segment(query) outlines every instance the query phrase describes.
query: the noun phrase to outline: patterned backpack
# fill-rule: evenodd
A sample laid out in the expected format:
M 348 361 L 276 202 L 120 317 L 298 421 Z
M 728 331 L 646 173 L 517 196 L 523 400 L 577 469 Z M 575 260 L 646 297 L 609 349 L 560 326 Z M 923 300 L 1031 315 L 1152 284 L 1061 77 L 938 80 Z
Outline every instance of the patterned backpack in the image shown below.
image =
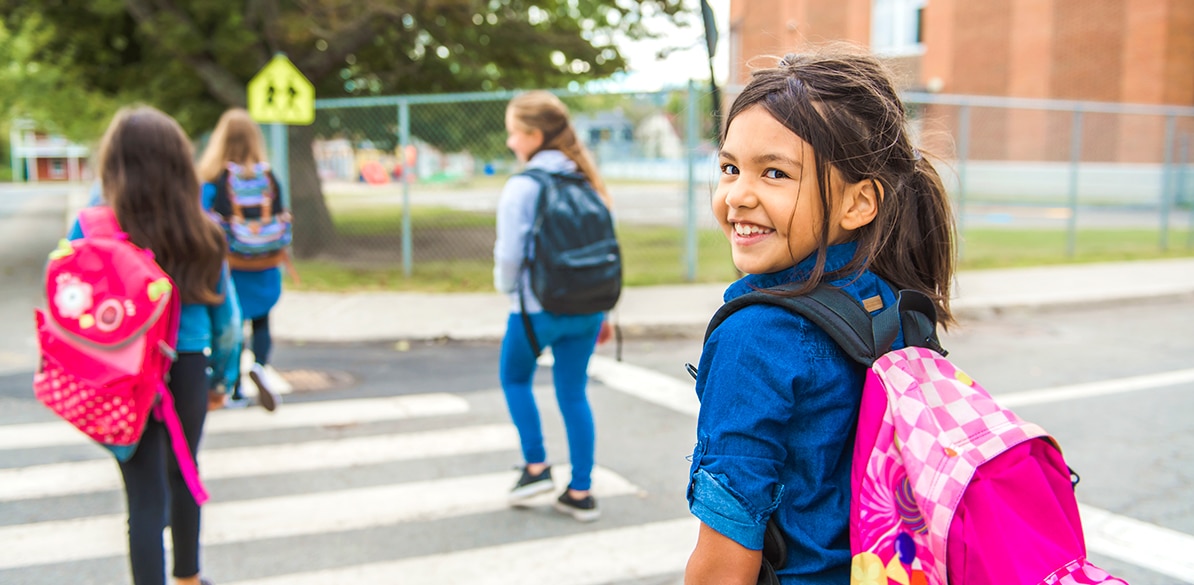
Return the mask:
M 229 266 L 238 270 L 261 270 L 279 265 L 286 260 L 286 250 L 293 240 L 290 214 L 281 208 L 276 185 L 267 163 L 257 163 L 250 167 L 244 167 L 230 162 L 219 184 L 213 207 L 220 217 L 220 222 L 225 231 L 229 245 Z
M 1000 407 L 983 388 L 944 357 L 935 328 L 936 311 L 931 299 L 916 291 L 900 291 L 896 304 L 873 317 L 851 295 L 824 285 L 804 296 L 787 297 L 755 291 L 726 303 L 710 322 L 709 332 L 734 311 L 754 302 L 778 305 L 805 317 L 826 331 L 853 360 L 867 367 L 853 456 L 850 523 L 851 585 L 1041 584 L 1048 585 L 1127 584 L 1089 563 L 1074 491 L 1076 477 L 1065 464 L 1057 442 L 1041 428 Z M 775 578 L 773 569 L 783 566 L 783 537 L 776 538 L 770 523 L 760 584 Z M 889 351 L 902 327 L 907 348 Z
M 79 218 L 84 237 L 74 241 L 63 240 L 50 255 L 45 276 L 46 308 L 35 310 L 41 365 L 32 382 L 35 398 L 92 439 L 109 449 L 121 462 L 132 457 L 151 414 L 165 423 L 182 475 L 199 505 L 207 499 L 191 456 L 166 380 L 175 356 L 181 304 L 170 277 L 155 263 L 152 252 L 134 246 L 119 226 L 111 207 L 84 208 Z

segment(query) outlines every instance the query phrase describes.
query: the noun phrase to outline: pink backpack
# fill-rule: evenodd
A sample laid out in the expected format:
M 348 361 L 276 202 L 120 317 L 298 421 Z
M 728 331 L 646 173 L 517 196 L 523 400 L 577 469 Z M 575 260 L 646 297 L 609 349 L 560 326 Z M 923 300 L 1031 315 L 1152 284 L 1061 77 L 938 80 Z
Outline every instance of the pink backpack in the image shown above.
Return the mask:
M 1062 458 L 1058 444 L 1041 428 L 1000 407 L 983 388 L 944 357 L 935 329 L 936 310 L 930 299 L 916 291 L 901 291 L 897 303 L 872 318 L 862 306 L 842 290 L 823 286 L 804 296 L 788 298 L 755 291 L 726 304 L 714 318 L 709 331 L 735 310 L 752 303 L 776 304 L 804 316 L 826 331 L 851 358 L 867 367 L 853 457 L 850 519 L 851 583 L 885 585 L 986 585 L 1027 584 L 1056 585 L 1127 584 L 1089 563 L 1074 491 L 1076 480 Z M 774 580 L 773 565 L 784 558 L 782 537 L 765 543 L 763 574 Z M 902 327 L 907 348 L 888 351 Z
M 46 310 L 35 310 L 41 365 L 34 377 L 33 390 L 38 400 L 92 439 L 109 449 L 122 462 L 133 455 L 151 413 L 166 425 L 179 467 L 197 503 L 202 504 L 208 497 L 199 479 L 166 381 L 175 353 L 181 304 L 170 277 L 155 263 L 152 252 L 131 244 L 108 206 L 83 209 L 79 218 L 84 237 L 74 241 L 63 240 L 50 255 L 46 271 Z

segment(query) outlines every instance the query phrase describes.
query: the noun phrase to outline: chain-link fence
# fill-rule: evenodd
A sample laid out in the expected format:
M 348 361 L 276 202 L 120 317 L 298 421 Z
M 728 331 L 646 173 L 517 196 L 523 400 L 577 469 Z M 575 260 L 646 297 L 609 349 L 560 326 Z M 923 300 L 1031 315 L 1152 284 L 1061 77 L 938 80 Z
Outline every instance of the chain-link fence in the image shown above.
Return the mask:
M 961 232 L 977 226 L 1053 227 L 1067 230 L 1067 254 L 1074 255 L 1078 229 L 1156 228 L 1161 249 L 1169 246 L 1168 233 L 1178 230 L 1188 233 L 1194 222 L 1194 178 L 1189 171 L 1191 164 L 1190 142 L 1194 137 L 1194 108 L 1069 101 L 939 95 L 918 93 L 904 95 L 921 145 L 944 162 L 939 167 L 953 197 Z
M 495 228 L 495 209 L 504 181 L 520 167 L 506 146 L 505 109 L 514 92 L 495 93 L 328 100 L 317 101 L 317 117 L 309 132 L 319 190 L 331 222 L 308 222 L 319 232 L 295 235 L 320 240 L 316 256 L 348 266 L 401 265 L 406 275 L 419 268 L 456 273 L 462 266 L 491 267 Z M 709 115 L 690 120 L 689 112 L 702 107 L 698 93 L 683 90 L 652 93 L 618 93 L 556 92 L 570 109 L 573 126 L 595 158 L 614 199 L 625 255 L 651 257 L 650 267 L 666 262 L 671 275 L 628 275 L 628 281 L 662 282 L 696 278 L 696 232 L 709 233 L 715 225 L 707 210 L 714 131 Z M 707 279 L 732 277 L 727 254 L 722 267 Z M 671 258 L 659 260 L 662 247 Z M 290 133 L 291 148 L 295 148 L 295 132 Z
M 994 226 L 1063 228 L 1072 234 L 1081 228 L 1142 226 L 1160 230 L 1159 246 L 1194 244 L 1168 241 L 1168 229 L 1188 230 L 1194 219 L 1194 174 L 1191 169 L 1194 108 L 924 94 L 905 94 L 914 132 L 926 151 L 937 156 L 953 199 L 961 230 Z M 407 276 L 419 268 L 448 274 L 468 265 L 478 274 L 491 267 L 496 203 L 504 182 L 519 166 L 505 144 L 504 112 L 512 92 L 319 100 L 315 124 L 301 135 L 310 139 L 314 169 L 290 169 L 293 176 L 318 177 L 318 192 L 330 221 L 307 222 L 295 237 L 320 242 L 307 254 L 346 266 L 400 266 Z M 715 133 L 708 93 L 695 87 L 656 93 L 612 93 L 556 92 L 570 108 L 577 133 L 593 153 L 613 196 L 626 257 L 648 260 L 643 271 L 667 274 L 629 274 L 627 282 L 640 284 L 685 280 L 715 280 L 734 277 L 728 254 L 707 207 L 717 174 Z M 290 148 L 300 148 L 291 131 Z M 291 155 L 292 166 L 305 160 Z

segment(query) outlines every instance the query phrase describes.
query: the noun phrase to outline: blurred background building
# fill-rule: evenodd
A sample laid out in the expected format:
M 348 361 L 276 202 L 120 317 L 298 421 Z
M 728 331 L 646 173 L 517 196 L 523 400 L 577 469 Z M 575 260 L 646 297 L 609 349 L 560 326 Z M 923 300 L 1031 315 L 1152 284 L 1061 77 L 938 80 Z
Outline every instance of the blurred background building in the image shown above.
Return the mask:
M 938 93 L 1129 104 L 1194 105 L 1194 2 L 1187 0 L 730 0 L 729 83 L 745 84 L 755 55 L 779 55 L 810 44 L 844 39 L 864 46 L 888 59 L 905 90 Z M 982 159 L 1052 159 L 1051 153 L 1065 153 L 1069 121 L 1040 110 L 986 111 L 969 155 Z M 1142 162 L 1159 160 L 1165 129 L 1160 117 L 1145 125 L 1117 115 L 1086 120 L 1083 159 L 1089 161 Z

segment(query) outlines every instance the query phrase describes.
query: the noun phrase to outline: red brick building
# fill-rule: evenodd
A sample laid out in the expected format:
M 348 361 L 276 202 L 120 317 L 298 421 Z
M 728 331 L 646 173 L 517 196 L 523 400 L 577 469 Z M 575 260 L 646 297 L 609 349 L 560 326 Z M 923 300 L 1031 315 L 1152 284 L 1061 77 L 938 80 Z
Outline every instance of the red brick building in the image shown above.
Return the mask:
M 730 0 L 730 84 L 746 83 L 751 56 L 779 55 L 806 45 L 835 40 L 853 41 L 889 58 L 904 89 L 966 95 L 1194 106 L 1194 0 Z M 1000 110 L 985 108 L 974 111 L 971 156 L 979 159 L 1056 160 L 1067 158 L 1070 118 L 1066 113 L 1024 109 Z M 1158 163 L 1165 121 L 1161 116 L 1087 115 L 1083 123 L 1083 160 Z

